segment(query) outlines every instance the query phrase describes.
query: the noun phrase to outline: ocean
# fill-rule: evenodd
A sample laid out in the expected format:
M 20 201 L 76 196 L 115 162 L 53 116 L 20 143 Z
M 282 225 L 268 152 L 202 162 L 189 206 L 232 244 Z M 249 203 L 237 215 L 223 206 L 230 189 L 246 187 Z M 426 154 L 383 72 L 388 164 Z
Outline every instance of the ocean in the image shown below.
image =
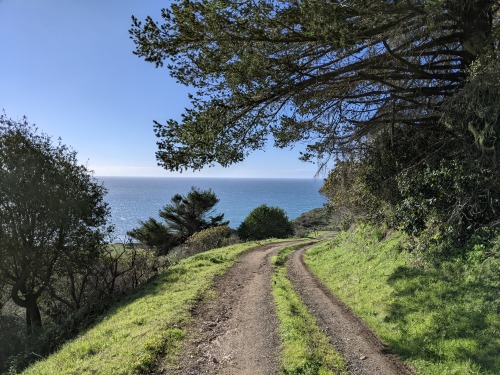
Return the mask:
M 176 194 L 186 195 L 193 186 L 203 190 L 212 189 L 220 200 L 214 209 L 214 213 L 224 213 L 225 219 L 230 221 L 229 226 L 236 229 L 253 209 L 262 204 L 279 207 L 285 210 L 290 220 L 314 208 L 322 207 L 326 200 L 318 191 L 323 184 L 323 179 L 262 179 L 240 178 L 171 178 L 159 177 L 155 178 L 131 177 L 97 177 L 109 191 L 105 198 L 111 208 L 111 222 L 115 228 L 114 235 L 118 241 L 126 238 L 126 232 L 140 225 L 139 221 L 144 221 L 151 217 L 159 219 L 158 213 L 165 205 L 170 204 L 171 197 Z

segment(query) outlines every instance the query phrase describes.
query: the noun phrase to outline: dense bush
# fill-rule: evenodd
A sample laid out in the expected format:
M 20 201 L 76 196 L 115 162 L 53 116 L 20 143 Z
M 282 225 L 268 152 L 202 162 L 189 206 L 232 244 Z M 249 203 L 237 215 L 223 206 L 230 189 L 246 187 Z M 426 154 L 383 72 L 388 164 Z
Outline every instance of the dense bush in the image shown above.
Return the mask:
M 413 236 L 420 249 L 427 248 L 440 249 L 439 253 L 448 255 L 458 249 L 466 249 L 462 246 L 480 229 L 497 225 L 500 209 L 500 174 L 498 168 L 491 168 L 490 159 L 470 144 L 465 133 L 461 135 L 442 133 L 437 127 L 433 132 L 434 146 L 429 145 L 427 137 L 416 129 L 396 124 L 392 129 L 372 134 L 369 144 L 355 160 L 338 162 L 328 176 L 321 191 L 329 199 L 330 207 L 348 210 L 346 218 L 352 222 L 359 218 L 387 224 L 391 227 L 401 229 Z
M 380 207 L 380 200 L 375 197 L 365 183 L 365 177 L 368 166 L 363 162 L 353 160 L 349 161 L 338 161 L 334 169 L 330 171 L 319 192 L 326 197 L 329 201 L 330 206 L 347 213 L 348 212 L 350 217 L 354 218 L 363 217 L 365 218 L 375 216 Z
M 219 226 L 205 229 L 190 236 L 183 246 L 183 251 L 185 255 L 190 255 L 226 246 L 236 241 L 236 239 L 231 239 L 233 232 L 228 226 Z
M 171 249 L 179 244 L 179 238 L 169 231 L 169 228 L 154 218 L 150 218 L 146 221 L 140 222 L 141 226 L 130 231 L 126 234 L 143 244 L 154 249 L 157 255 L 163 255 L 168 253 Z
M 462 244 L 472 236 L 477 229 L 492 222 L 497 219 L 500 208 L 500 187 L 497 175 L 484 169 L 479 164 L 454 160 L 450 161 L 442 161 L 435 167 L 428 166 L 419 172 L 404 173 L 397 179 L 402 198 L 397 207 L 397 217 L 403 228 L 409 234 L 418 235 L 425 231 L 432 231 L 434 235 L 457 244 Z
M 304 237 L 308 235 L 313 231 L 324 230 L 329 230 L 333 229 L 335 225 L 334 223 L 336 215 L 332 212 L 326 208 L 316 208 L 298 216 L 296 219 L 292 220 L 294 231 L 294 235 L 298 237 Z
M 21 316 L 14 311 L 5 312 L 0 310 L 0 373 L 7 371 L 14 358 L 13 357 L 17 355 L 25 349 L 27 341 L 25 323 Z
M 277 207 L 270 207 L 266 205 L 261 205 L 253 210 L 241 224 L 237 231 L 240 238 L 244 240 L 259 240 L 269 238 L 286 238 L 292 236 L 294 232 L 292 223 L 289 220 L 284 210 Z

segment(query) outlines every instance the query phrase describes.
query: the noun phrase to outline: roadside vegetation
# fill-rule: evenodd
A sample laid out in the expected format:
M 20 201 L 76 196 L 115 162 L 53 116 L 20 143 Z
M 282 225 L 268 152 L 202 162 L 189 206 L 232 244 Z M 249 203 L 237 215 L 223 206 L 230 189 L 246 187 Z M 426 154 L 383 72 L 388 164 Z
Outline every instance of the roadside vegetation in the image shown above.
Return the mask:
M 336 216 L 326 207 L 322 207 L 311 210 L 300 215 L 292 221 L 292 223 L 294 230 L 294 235 L 297 237 L 306 237 L 321 232 L 333 230 L 337 228 L 335 221 Z
M 280 361 L 282 374 L 347 374 L 344 360 L 341 356 L 330 344 L 328 339 L 318 326 L 316 320 L 311 314 L 306 306 L 301 300 L 298 294 L 294 291 L 291 283 L 287 276 L 286 261 L 288 255 L 299 247 L 308 246 L 304 243 L 297 245 L 283 248 L 273 260 L 275 271 L 272 279 L 274 296 L 279 324 L 279 332 L 282 344 Z
M 269 238 L 284 238 L 291 237 L 294 233 L 293 225 L 289 220 L 284 210 L 278 207 L 271 207 L 264 204 L 253 209 L 237 229 L 238 236 L 243 240 L 257 240 Z
M 241 253 L 255 246 L 255 243 L 248 242 L 205 252 L 183 260 L 168 269 L 134 293 L 129 295 L 99 319 L 96 324 L 72 341 L 67 343 L 57 352 L 27 369 L 23 374 L 119 374 L 142 373 L 150 371 L 157 356 L 173 354 L 185 336 L 185 327 L 190 317 L 190 309 L 210 287 L 214 277 L 222 273 L 231 266 Z
M 220 214 L 213 216 L 208 216 L 213 213 L 214 206 L 220 201 L 212 190 L 201 190 L 193 186 L 190 191 L 184 196 L 176 193 L 171 199 L 171 204 L 166 205 L 159 211 L 158 215 L 162 218 L 163 223 L 151 217 L 146 221 L 140 223 L 140 227 L 128 231 L 128 235 L 154 250 L 159 255 L 166 255 L 174 248 L 185 243 L 188 238 L 203 230 L 220 226 L 227 226 L 230 222 L 224 221 L 224 214 Z
M 452 258 L 433 264 L 426 258 L 407 251 L 410 238 L 401 232 L 383 231 L 376 227 L 361 224 L 355 229 L 345 232 L 330 242 L 320 244 L 305 254 L 305 262 L 331 290 L 360 316 L 390 348 L 415 367 L 421 375 L 462 374 L 486 374 L 491 375 L 500 373 L 500 358 L 497 353 L 500 346 L 500 236 L 486 243 L 478 241 L 461 258 Z

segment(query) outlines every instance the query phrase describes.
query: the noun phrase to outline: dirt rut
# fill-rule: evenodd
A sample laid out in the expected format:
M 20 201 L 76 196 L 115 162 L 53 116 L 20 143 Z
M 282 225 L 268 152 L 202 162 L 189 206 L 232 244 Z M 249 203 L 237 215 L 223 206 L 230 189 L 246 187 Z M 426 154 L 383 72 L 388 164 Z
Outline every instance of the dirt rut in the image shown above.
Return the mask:
M 288 269 L 288 275 L 292 281 L 294 288 L 300 295 L 312 314 L 316 316 L 320 325 L 329 337 L 332 343 L 347 361 L 349 373 L 357 375 L 416 375 L 415 371 L 387 349 L 385 345 L 376 337 L 363 321 L 356 316 L 351 310 L 334 296 L 308 269 L 303 260 L 303 253 L 308 248 L 303 248 L 290 255 L 287 263 Z
M 273 298 L 271 290 L 271 279 L 273 271 L 271 257 L 287 244 L 267 245 L 247 253 L 225 274 L 216 280 L 215 286 L 217 298 L 207 298 L 195 308 L 188 340 L 178 361 L 179 365 L 174 367 L 163 364 L 159 365 L 157 373 L 166 374 L 212 374 L 265 375 L 278 373 L 279 343 Z

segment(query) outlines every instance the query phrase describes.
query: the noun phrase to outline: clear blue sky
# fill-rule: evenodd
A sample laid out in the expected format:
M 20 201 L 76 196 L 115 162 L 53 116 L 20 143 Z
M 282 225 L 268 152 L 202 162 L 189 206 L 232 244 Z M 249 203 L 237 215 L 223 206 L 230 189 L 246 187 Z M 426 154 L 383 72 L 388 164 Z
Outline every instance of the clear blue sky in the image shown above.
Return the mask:
M 188 89 L 171 79 L 166 68 L 158 69 L 132 54 L 133 44 L 128 35 L 131 14 L 143 19 L 147 14 L 157 19 L 162 7 L 168 6 L 169 1 L 151 0 L 0 0 L 0 106 L 10 118 L 20 118 L 25 115 L 43 131 L 55 138 L 61 137 L 63 142 L 76 150 L 82 163 L 86 163 L 97 175 L 176 176 L 155 165 L 156 138 L 153 133 L 152 120 L 163 122 L 169 118 L 179 119 L 184 108 L 189 105 L 187 98 Z M 312 178 L 317 170 L 315 165 L 298 161 L 298 150 L 275 150 L 270 147 L 264 152 L 255 153 L 244 162 L 225 169 L 220 167 L 207 168 L 194 176 L 241 177 L 295 177 Z M 189 177 L 193 173 L 183 173 Z

